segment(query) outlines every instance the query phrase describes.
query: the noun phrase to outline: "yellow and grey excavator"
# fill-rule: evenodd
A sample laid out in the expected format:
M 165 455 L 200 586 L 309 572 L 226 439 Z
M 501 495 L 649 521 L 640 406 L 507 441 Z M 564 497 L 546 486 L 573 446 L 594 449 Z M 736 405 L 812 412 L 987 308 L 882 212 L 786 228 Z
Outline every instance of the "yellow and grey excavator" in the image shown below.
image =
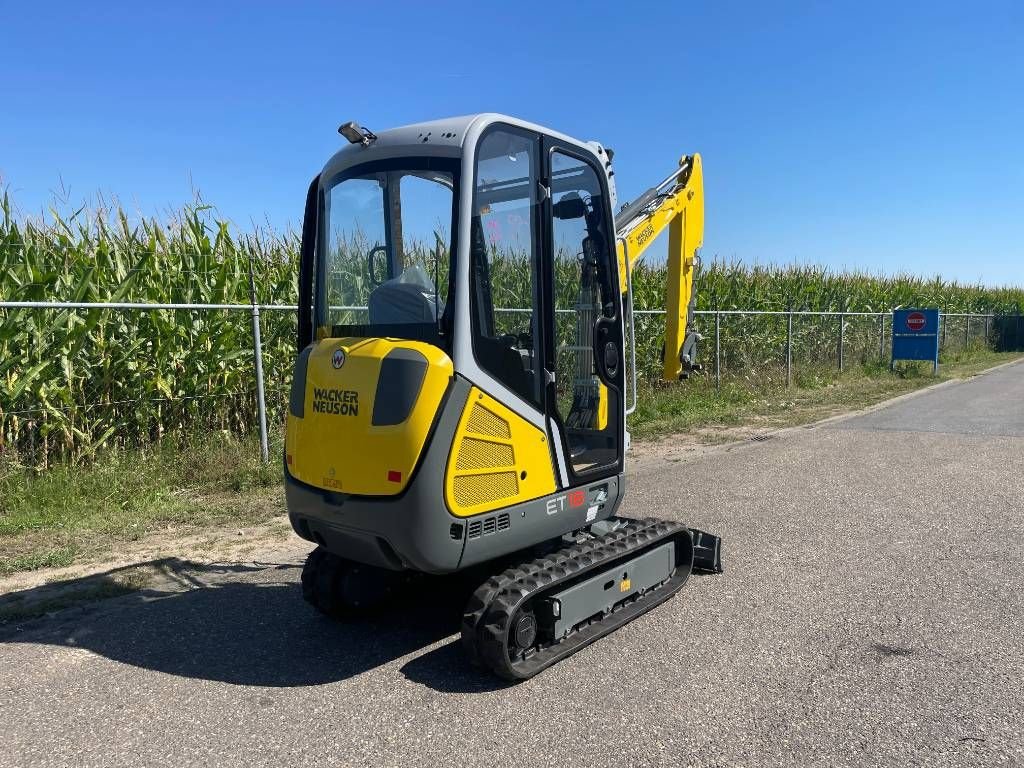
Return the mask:
M 693 571 L 721 573 L 720 538 L 673 521 L 615 516 L 625 492 L 623 465 L 629 442 L 626 419 L 637 403 L 630 271 L 659 233 L 669 228 L 663 377 L 674 381 L 694 370 L 693 268 L 704 230 L 701 157 L 685 156 L 671 175 L 618 212 L 611 150 L 503 115 L 485 114 L 416 124 L 375 134 L 353 122 L 338 128 L 349 144 L 331 158 L 309 186 L 302 233 L 296 366 L 290 396 L 285 452 L 286 503 L 295 532 L 317 545 L 302 571 L 303 596 L 319 610 L 336 616 L 373 605 L 409 574 L 482 573 L 463 615 L 462 641 L 471 661 L 513 681 L 528 678 L 675 595 Z

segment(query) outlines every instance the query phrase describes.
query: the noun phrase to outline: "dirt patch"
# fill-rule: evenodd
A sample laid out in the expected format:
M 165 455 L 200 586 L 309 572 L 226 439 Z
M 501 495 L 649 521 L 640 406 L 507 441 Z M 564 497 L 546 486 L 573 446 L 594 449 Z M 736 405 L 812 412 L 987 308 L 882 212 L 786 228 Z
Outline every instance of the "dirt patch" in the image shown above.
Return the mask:
M 147 587 L 155 575 L 150 567 L 138 565 L 105 573 L 53 584 L 47 584 L 14 592 L 0 596 L 0 626 L 40 617 L 76 606 L 129 593 Z
M 770 438 L 777 430 L 764 426 L 740 425 L 742 426 L 710 426 L 695 428 L 687 432 L 647 439 L 633 443 L 626 459 L 627 470 L 642 470 L 652 465 L 690 461 L 714 451 L 750 442 L 759 442 Z
M 0 578 L 0 596 L 48 585 L 56 586 L 102 573 L 108 574 L 117 571 L 127 579 L 125 570 L 143 563 L 176 558 L 202 563 L 232 562 L 260 557 L 288 556 L 309 551 L 313 546 L 294 535 L 286 515 L 279 515 L 266 522 L 247 527 L 221 527 L 185 534 L 172 528 L 148 533 L 144 539 L 120 544 L 116 552 L 90 562 L 63 567 L 20 572 Z M 152 582 L 151 574 L 143 580 L 147 585 Z M 47 599 L 57 596 L 46 594 Z M 141 571 L 139 577 L 146 576 Z

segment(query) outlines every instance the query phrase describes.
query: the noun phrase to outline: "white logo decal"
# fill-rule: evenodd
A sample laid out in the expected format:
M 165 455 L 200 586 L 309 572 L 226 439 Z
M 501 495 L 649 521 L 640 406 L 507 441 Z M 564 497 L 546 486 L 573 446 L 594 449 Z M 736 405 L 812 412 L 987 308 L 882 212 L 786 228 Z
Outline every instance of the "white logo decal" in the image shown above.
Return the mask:
M 565 494 L 557 497 L 547 500 L 546 505 L 546 513 L 549 515 L 553 515 L 564 510 L 566 498 Z
M 339 348 L 333 353 L 332 364 L 335 369 L 340 369 L 344 364 L 346 360 L 346 355 L 344 349 Z

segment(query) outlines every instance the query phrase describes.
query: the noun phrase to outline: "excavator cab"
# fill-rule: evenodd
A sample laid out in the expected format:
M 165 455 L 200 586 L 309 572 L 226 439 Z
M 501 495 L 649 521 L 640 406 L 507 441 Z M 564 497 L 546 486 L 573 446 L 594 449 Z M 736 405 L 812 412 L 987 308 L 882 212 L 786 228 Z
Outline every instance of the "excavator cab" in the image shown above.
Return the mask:
M 289 421 L 289 471 L 294 479 L 329 492 L 379 498 L 400 495 L 414 475 L 434 421 L 450 403 L 453 384 L 460 381 L 509 411 L 503 418 L 534 438 L 524 445 L 477 444 L 477 455 L 450 468 L 456 515 L 520 503 L 597 478 L 615 477 L 622 469 L 624 444 L 622 295 L 619 291 L 609 176 L 599 149 L 513 122 L 479 119 L 419 127 L 414 137 L 399 130 L 340 151 L 317 180 L 309 206 L 317 225 L 304 245 L 299 367 Z M 483 434 L 483 441 L 507 439 Z
M 291 522 L 299 535 L 319 545 L 304 569 L 304 594 L 328 613 L 368 602 L 389 590 L 395 574 L 451 572 L 567 546 L 572 536 L 581 541 L 634 529 L 614 516 L 623 496 L 627 371 L 625 339 L 630 241 L 617 233 L 611 155 L 598 143 L 586 143 L 513 118 L 490 114 L 425 123 L 374 134 L 350 122 L 339 129 L 350 142 L 327 163 L 308 189 L 303 228 L 299 290 L 297 357 L 289 404 L 285 451 L 286 495 Z M 638 552 L 664 546 L 638 583 L 626 577 L 624 593 L 641 595 L 690 574 L 695 558 L 692 532 L 676 524 L 638 544 Z M 518 637 L 519 651 L 577 629 L 530 612 L 536 631 Z M 540 670 L 537 666 L 492 665 L 497 673 L 518 679 Z M 583 605 L 608 610 L 620 603 L 598 594 Z M 476 622 L 468 633 L 471 656 L 480 659 Z

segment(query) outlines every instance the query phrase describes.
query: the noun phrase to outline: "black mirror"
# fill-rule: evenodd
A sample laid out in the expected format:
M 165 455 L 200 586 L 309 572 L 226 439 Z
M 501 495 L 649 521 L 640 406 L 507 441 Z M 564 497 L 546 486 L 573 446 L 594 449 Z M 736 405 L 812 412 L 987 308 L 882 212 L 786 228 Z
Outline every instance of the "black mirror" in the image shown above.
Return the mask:
M 557 202 L 552 206 L 554 218 L 561 220 L 571 220 L 585 217 L 587 213 L 587 207 L 583 199 L 577 193 L 571 192 L 565 195 Z

